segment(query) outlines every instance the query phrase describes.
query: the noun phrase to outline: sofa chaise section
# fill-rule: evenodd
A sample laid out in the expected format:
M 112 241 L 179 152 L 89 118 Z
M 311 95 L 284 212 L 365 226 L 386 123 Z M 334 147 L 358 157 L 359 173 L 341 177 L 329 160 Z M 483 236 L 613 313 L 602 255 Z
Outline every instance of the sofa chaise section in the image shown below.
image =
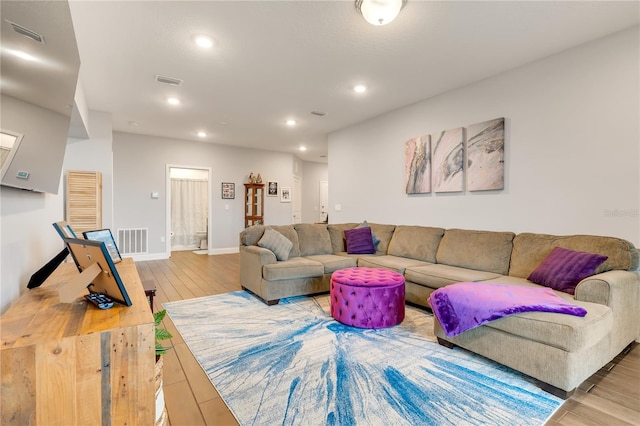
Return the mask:
M 554 247 L 562 247 L 570 250 L 591 252 L 605 255 L 609 258 L 596 270 L 596 274 L 581 281 L 575 289 L 575 295 L 554 291 L 559 296 L 585 308 L 588 313 L 584 318 L 552 313 L 524 313 L 499 319 L 454 337 L 447 337 L 437 319 L 434 330 L 440 343 L 449 346 L 459 346 L 520 371 L 538 380 L 542 388 L 563 398 L 568 397 L 576 387 L 612 359 L 628 345 L 640 336 L 640 316 L 637 309 L 640 304 L 640 291 L 638 270 L 638 251 L 628 242 L 620 239 L 596 236 L 558 236 L 525 233 L 515 236 L 508 274 L 491 279 L 492 283 L 516 285 L 538 286 L 527 279 L 531 273 L 545 258 Z

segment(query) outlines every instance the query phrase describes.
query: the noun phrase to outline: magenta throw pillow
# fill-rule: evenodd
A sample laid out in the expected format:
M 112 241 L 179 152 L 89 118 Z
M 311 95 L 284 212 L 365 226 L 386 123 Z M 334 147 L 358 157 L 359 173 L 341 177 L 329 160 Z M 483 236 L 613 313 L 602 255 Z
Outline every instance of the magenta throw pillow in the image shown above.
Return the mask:
M 570 250 L 559 247 L 555 247 L 551 252 L 529 276 L 528 280 L 538 284 L 573 295 L 577 284 L 583 279 L 594 274 L 597 269 L 608 257 L 603 255 L 585 252 L 575 251 Z
M 376 251 L 373 242 L 371 228 L 369 227 L 363 227 L 361 228 L 356 228 L 344 231 L 346 240 L 347 252 L 350 254 L 374 254 Z

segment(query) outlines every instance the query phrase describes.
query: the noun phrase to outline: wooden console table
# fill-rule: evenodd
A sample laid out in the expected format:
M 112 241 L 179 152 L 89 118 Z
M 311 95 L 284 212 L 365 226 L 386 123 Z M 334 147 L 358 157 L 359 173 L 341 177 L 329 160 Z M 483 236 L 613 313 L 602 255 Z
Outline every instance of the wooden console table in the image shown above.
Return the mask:
M 30 290 L 17 300 L 0 319 L 1 394 L 0 425 L 153 425 L 155 421 L 155 387 L 154 374 L 155 358 L 153 318 L 142 284 L 132 259 L 125 259 L 116 266 L 134 305 L 127 307 L 117 304 L 111 309 L 101 310 L 80 296 L 74 303 L 64 304 L 59 302 L 57 287 L 79 274 L 73 263 L 63 263 L 41 287 Z

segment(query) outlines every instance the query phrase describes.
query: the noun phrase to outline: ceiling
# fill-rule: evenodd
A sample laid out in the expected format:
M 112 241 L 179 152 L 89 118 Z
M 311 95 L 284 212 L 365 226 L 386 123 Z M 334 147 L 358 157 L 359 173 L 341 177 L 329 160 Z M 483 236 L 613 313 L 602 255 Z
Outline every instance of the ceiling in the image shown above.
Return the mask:
M 396 20 L 387 26 L 371 26 L 358 14 L 352 1 L 69 1 L 81 62 L 80 78 L 89 109 L 113 113 L 113 130 L 118 131 L 293 153 L 305 161 L 327 162 L 327 134 L 380 115 L 638 24 L 639 2 L 523 1 L 409 1 Z M 203 50 L 192 42 L 196 34 L 207 34 L 215 40 L 215 47 Z M 184 80 L 178 87 L 155 82 L 156 74 Z M 355 84 L 365 84 L 369 89 L 361 95 L 351 90 Z M 170 95 L 180 98 L 181 104 L 173 107 L 165 102 Z M 291 128 L 284 123 L 290 117 L 298 122 Z M 327 112 L 324 117 L 312 115 L 311 111 Z M 199 129 L 207 132 L 205 139 L 197 136 Z M 297 151 L 300 146 L 306 146 L 307 152 Z

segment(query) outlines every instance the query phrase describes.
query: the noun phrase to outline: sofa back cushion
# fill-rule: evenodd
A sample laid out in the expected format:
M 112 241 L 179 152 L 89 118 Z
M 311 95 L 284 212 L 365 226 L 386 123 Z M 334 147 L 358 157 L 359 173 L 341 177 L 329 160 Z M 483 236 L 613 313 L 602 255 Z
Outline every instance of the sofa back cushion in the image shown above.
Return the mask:
M 436 259 L 438 263 L 506 275 L 508 272 L 515 234 L 511 232 L 480 231 L 456 229 L 446 229 L 437 251 Z
M 388 254 L 408 258 L 434 263 L 436 262 L 436 255 L 438 247 L 444 233 L 444 229 L 420 226 L 396 226 L 388 248 Z
M 240 233 L 240 245 L 247 246 L 257 245 L 257 243 L 262 237 L 264 233 L 265 229 L 265 225 L 256 225 L 243 229 Z
M 317 224 L 305 223 L 303 224 L 295 224 L 294 227 L 298 235 L 300 255 L 303 256 L 330 254 L 333 253 L 331 239 L 326 224 Z
M 263 235 L 265 230 L 265 225 L 255 225 L 241 231 L 240 236 L 240 244 L 246 246 L 256 245 Z M 293 245 L 289 254 L 289 258 L 294 257 L 299 257 L 300 253 L 298 236 L 293 225 L 285 225 L 281 226 L 269 226 L 283 235 L 291 241 Z
M 332 253 L 346 252 L 346 244 L 344 232 L 346 230 L 355 228 L 359 223 L 346 223 L 344 224 L 331 224 L 327 225 L 330 237 L 332 249 Z
M 554 247 L 559 247 L 571 250 L 599 254 L 609 257 L 597 268 L 596 273 L 612 270 L 637 270 L 639 262 L 638 250 L 636 250 L 632 243 L 622 239 L 611 237 L 584 235 L 558 236 L 545 234 L 523 233 L 517 235 L 514 239 L 510 270 L 509 275 L 526 279 L 545 259 L 551 252 Z
M 388 225 L 382 224 L 368 223 L 372 231 L 377 237 L 380 241 L 376 248 L 376 254 L 387 254 L 389 245 L 395 229 L 396 225 Z
M 289 258 L 297 257 L 301 256 L 300 251 L 300 246 L 299 242 L 298 235 L 293 225 L 283 225 L 279 226 L 271 226 L 269 227 L 279 232 L 290 240 L 294 244 L 289 255 Z

